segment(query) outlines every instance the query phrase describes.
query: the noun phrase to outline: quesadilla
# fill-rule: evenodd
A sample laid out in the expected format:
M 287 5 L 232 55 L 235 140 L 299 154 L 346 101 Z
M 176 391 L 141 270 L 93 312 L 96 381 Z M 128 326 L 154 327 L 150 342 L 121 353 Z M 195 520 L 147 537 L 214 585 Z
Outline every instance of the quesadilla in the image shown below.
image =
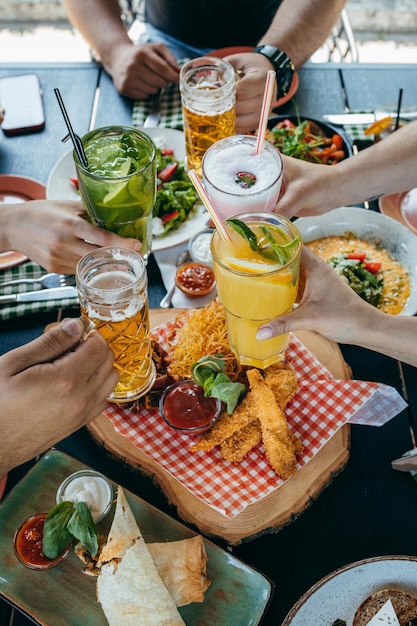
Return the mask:
M 110 626 L 165 626 L 185 626 L 172 597 L 161 580 L 152 557 L 147 547 L 122 489 L 119 486 L 115 516 L 109 534 L 107 543 L 103 549 L 98 562 L 100 570 L 97 580 L 97 596 Z

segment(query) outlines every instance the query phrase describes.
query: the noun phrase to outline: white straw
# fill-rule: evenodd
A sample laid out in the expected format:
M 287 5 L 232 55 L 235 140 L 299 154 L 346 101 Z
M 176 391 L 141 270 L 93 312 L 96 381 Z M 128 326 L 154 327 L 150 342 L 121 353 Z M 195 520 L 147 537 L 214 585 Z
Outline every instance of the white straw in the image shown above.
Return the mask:
M 188 174 L 202 202 L 206 208 L 221 236 L 226 242 L 231 241 L 231 237 L 222 223 L 221 219 L 211 201 L 202 183 L 195 170 L 190 170 Z
M 269 70 L 266 81 L 263 100 L 261 111 L 260 119 L 257 136 L 257 140 L 255 154 L 258 154 L 262 152 L 264 143 L 267 126 L 272 100 L 274 81 L 276 74 L 275 70 Z

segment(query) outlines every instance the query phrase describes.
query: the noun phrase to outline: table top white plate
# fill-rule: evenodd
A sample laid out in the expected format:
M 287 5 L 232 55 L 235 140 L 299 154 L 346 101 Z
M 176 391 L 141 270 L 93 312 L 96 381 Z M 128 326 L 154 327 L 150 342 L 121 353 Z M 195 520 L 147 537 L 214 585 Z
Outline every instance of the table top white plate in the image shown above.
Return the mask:
M 46 198 L 52 200 L 65 200 L 80 201 L 80 196 L 76 188 L 70 179 L 77 177 L 71 149 L 57 162 L 49 175 L 46 190 Z M 179 228 L 162 238 L 154 237 L 152 244 L 152 252 L 163 250 L 185 243 L 196 233 L 204 229 L 208 220 L 208 216 L 203 206 L 199 203 L 194 212 Z M 185 141 L 183 132 L 175 129 L 158 127 L 154 128 L 138 128 L 153 139 L 156 145 L 161 148 L 165 147 L 174 150 L 174 156 L 179 160 L 183 160 L 185 156 Z
M 395 259 L 408 269 L 411 293 L 406 305 L 399 315 L 415 315 L 417 311 L 417 235 L 402 224 L 391 218 L 374 211 L 356 207 L 341 207 L 318 216 L 298 218 L 295 223 L 301 234 L 304 243 L 323 237 L 335 235 L 344 235 L 347 231 L 353 233 L 356 237 L 371 241 L 379 241 L 392 255 Z
M 382 556 L 363 560 L 343 567 L 333 572 L 319 581 L 305 594 L 298 600 L 286 617 L 281 626 L 332 625 L 337 619 L 344 620 L 348 626 L 352 626 L 354 616 L 358 608 L 369 596 L 377 591 L 385 589 L 399 589 L 417 598 L 417 558 L 406 556 Z

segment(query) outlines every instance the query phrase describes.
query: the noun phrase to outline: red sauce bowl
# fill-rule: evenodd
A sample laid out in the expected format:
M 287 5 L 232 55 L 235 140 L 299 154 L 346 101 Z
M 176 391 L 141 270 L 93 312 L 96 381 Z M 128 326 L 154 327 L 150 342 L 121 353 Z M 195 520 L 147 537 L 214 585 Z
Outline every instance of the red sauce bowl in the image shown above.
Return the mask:
M 38 513 L 27 518 L 21 525 L 16 532 L 14 538 L 14 549 L 17 557 L 21 563 L 30 569 L 43 570 L 48 570 L 56 566 L 64 560 L 70 549 L 70 543 L 65 549 L 57 558 L 52 560 L 47 558 L 42 551 L 43 528 L 47 513 Z
M 215 287 L 215 277 L 213 269 L 208 265 L 202 263 L 192 262 L 181 266 L 177 269 L 175 278 L 176 286 L 188 296 L 195 297 L 207 295 L 213 291 Z
M 167 425 L 179 433 L 197 436 L 206 431 L 212 427 L 220 415 L 222 404 L 220 400 L 216 398 L 204 396 L 203 388 L 192 380 L 185 380 L 173 384 L 165 389 L 160 399 L 159 407 L 160 413 Z

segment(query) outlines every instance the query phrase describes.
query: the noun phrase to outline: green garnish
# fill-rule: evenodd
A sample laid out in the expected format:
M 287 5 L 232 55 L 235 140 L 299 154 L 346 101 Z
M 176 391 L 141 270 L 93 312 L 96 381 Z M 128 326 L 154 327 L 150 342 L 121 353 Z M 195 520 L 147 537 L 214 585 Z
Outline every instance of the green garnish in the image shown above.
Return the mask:
M 82 543 L 93 557 L 97 552 L 98 548 L 97 531 L 89 509 L 85 503 L 81 502 L 74 504 L 69 501 L 62 501 L 51 509 L 46 517 L 43 532 L 43 552 L 48 559 L 55 559 L 60 555 L 73 537 Z
M 225 372 L 224 358 L 222 354 L 218 354 L 203 357 L 191 366 L 191 375 L 193 380 L 202 387 L 206 397 L 213 397 L 222 400 L 227 406 L 227 411 L 230 415 L 235 408 L 240 398 L 246 391 L 246 387 L 242 383 L 232 382 Z
M 239 219 L 233 218 L 227 220 L 227 223 L 241 236 L 249 243 L 251 250 L 257 252 L 262 256 L 273 261 L 278 261 L 282 266 L 292 259 L 292 247 L 299 243 L 299 238 L 298 236 L 286 244 L 277 244 L 270 229 L 265 226 L 259 226 L 265 237 L 258 240 L 256 235 L 248 225 Z

